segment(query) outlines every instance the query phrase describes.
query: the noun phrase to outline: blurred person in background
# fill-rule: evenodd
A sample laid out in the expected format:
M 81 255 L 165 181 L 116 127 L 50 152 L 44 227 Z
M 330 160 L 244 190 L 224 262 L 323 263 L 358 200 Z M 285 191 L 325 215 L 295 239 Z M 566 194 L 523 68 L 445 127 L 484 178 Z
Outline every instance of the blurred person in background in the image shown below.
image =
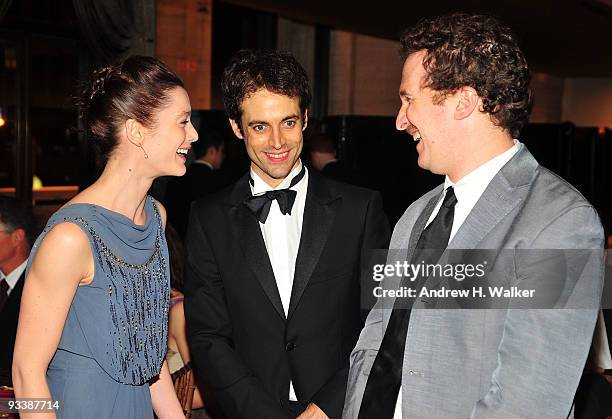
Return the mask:
M 14 198 L 0 197 L 0 317 L 1 321 L 0 334 L 0 386 L 12 386 L 11 371 L 20 304 L 24 283 L 27 260 L 34 239 L 34 221 L 31 207 L 21 203 Z
M 222 133 L 213 129 L 203 132 L 199 132 L 199 141 L 193 144 L 192 150 L 196 159 L 188 166 L 186 174 L 181 177 L 174 178 L 168 183 L 165 200 L 165 204 L 168 214 L 169 223 L 172 224 L 182 239 L 184 240 L 191 203 L 195 200 L 219 190 L 228 184 L 226 174 L 220 170 L 225 159 L 225 141 Z
M 186 328 L 183 299 L 184 300 L 183 288 L 184 270 L 184 262 L 185 254 L 182 240 L 170 223 L 166 227 L 166 237 L 168 246 L 170 261 L 170 278 L 171 284 L 169 318 L 168 341 L 168 352 L 166 357 L 170 374 L 174 374 L 186 365 L 190 363 L 191 357 L 186 335 Z M 205 409 L 200 387 L 196 383 L 196 388 L 193 396 L 191 418 L 196 419 L 204 419 L 209 418 Z
M 337 148 L 335 142 L 329 135 L 322 133 L 318 133 L 308 138 L 306 142 L 306 146 L 309 152 L 310 161 L 314 169 L 318 171 L 324 176 L 342 182 L 358 186 L 372 188 L 372 186 L 363 175 L 354 170 L 352 170 L 344 163 L 340 162 L 337 158 Z

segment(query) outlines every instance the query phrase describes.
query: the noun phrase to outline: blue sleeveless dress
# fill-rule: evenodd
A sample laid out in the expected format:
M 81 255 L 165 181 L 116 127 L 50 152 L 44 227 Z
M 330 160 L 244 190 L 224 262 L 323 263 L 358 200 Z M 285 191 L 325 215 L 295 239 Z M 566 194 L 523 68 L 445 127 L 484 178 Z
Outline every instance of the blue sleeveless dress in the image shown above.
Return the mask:
M 145 225 L 139 226 L 123 215 L 93 204 L 74 204 L 61 209 L 52 216 L 34 246 L 28 262 L 28 269 L 41 242 L 52 227 L 60 222 L 70 222 L 80 226 L 88 236 L 94 260 L 95 270 L 93 280 L 90 284 L 78 287 L 67 317 L 59 345 L 47 371 L 47 380 L 53 399 L 61 402 L 58 418 L 153 418 L 152 407 L 148 381 L 159 374 L 166 352 L 170 287 L 169 258 L 161 217 L 152 198 L 147 196 L 145 207 L 147 220 Z

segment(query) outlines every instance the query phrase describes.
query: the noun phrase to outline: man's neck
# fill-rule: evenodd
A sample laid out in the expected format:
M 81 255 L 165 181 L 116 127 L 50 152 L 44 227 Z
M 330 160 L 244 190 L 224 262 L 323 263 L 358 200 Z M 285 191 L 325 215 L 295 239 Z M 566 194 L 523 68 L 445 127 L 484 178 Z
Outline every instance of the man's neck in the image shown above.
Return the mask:
M 17 254 L 8 260 L 4 261 L 0 265 L 0 271 L 6 276 L 10 275 L 13 271 L 19 267 L 27 258 L 27 252 L 25 255 L 19 252 Z
M 502 154 L 514 146 L 514 140 L 507 134 L 499 134 L 494 136 L 474 136 L 475 141 L 463 148 L 463 159 L 459 160 L 455 168 L 447 173 L 448 176 L 453 183 L 456 183 L 474 170 L 496 157 Z
M 299 159 L 285 178 L 277 179 L 267 176 L 259 170 L 255 164 L 251 164 L 251 168 L 250 169 L 251 173 L 258 177 L 261 182 L 265 184 L 272 189 L 276 189 L 288 179 L 291 179 L 298 173 L 302 166 L 301 159 Z

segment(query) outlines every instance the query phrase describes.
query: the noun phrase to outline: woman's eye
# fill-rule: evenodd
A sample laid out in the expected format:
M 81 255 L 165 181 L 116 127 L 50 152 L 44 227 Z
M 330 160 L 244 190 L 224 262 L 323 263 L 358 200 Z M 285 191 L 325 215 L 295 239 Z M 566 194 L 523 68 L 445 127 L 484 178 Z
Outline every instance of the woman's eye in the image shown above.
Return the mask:
M 181 123 L 182 125 L 186 125 L 191 121 L 189 120 L 184 120 L 186 121 L 182 121 Z

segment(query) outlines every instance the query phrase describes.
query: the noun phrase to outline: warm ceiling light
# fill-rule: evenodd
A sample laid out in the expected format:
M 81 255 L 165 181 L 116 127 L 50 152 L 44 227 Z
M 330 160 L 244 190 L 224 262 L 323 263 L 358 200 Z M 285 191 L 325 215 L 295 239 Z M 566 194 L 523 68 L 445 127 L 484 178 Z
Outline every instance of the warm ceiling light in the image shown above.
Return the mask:
M 4 118 L 3 111 L 2 113 L 2 108 L 0 108 L 0 127 L 4 126 L 6 124 L 6 120 Z

